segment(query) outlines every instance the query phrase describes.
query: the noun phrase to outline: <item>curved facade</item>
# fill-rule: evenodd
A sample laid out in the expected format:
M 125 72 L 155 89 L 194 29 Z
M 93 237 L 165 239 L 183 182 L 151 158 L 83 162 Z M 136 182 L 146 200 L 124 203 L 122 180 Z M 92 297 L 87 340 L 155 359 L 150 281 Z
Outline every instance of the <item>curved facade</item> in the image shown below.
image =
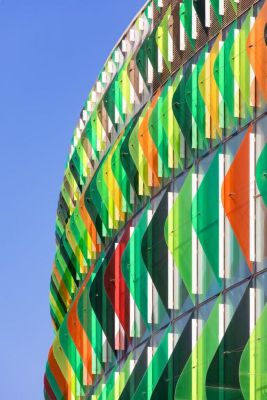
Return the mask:
M 144 7 L 113 50 L 88 97 L 75 130 L 60 195 L 56 223 L 56 251 L 51 279 L 50 306 L 55 332 L 55 339 L 48 356 L 44 382 L 45 399 L 136 400 L 148 399 L 211 400 L 262 400 L 267 398 L 267 75 L 267 0 L 151 0 Z

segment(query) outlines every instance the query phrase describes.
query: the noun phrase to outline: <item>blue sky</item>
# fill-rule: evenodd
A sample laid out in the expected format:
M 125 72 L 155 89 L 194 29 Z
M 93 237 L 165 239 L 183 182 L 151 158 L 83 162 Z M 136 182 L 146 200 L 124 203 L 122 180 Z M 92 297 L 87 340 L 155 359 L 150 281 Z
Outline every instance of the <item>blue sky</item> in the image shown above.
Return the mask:
M 87 95 L 110 51 L 131 20 L 143 4 L 145 0 L 0 0 L 0 128 L 1 140 L 0 175 L 1 189 L 0 204 L 1 208 L 0 219 L 1 316 L 0 335 L 0 383 L 2 399 L 23 400 L 43 400 L 43 376 L 48 351 L 53 339 L 52 329 L 49 313 L 49 282 L 55 248 L 54 229 L 57 201 L 73 130 Z

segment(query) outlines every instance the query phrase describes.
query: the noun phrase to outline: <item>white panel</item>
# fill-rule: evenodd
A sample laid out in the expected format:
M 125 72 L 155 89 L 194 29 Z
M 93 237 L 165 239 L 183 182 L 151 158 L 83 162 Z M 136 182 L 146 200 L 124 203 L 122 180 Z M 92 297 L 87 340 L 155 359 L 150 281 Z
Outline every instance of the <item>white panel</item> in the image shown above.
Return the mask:
M 130 104 L 133 105 L 135 104 L 135 93 L 134 88 L 131 82 L 130 83 Z
M 228 218 L 225 218 L 225 228 L 224 226 L 225 234 L 225 261 L 224 265 L 225 271 L 225 278 L 230 278 L 232 273 L 233 265 L 233 247 L 232 249 L 233 241 L 233 232 L 229 221 Z M 225 157 L 225 174 L 226 174 L 232 162 L 232 156 L 226 154 Z
M 225 12 L 224 0 L 219 0 L 219 15 L 223 16 Z
M 152 211 L 151 209 L 147 211 L 147 224 L 149 225 L 152 219 L 153 215 L 153 209 Z
M 136 337 L 141 337 L 141 315 L 139 310 L 135 304 L 135 325 L 136 329 L 135 334 Z
M 198 77 L 197 73 L 195 74 L 193 74 L 195 67 L 196 69 L 196 64 L 193 63 L 192 66 L 192 112 L 193 110 L 191 119 L 192 123 L 192 148 L 197 149 L 198 145 L 197 134 L 197 124 L 195 119 L 193 116 L 193 115 L 197 115 L 197 97 Z
M 81 138 L 82 130 L 78 127 L 77 126 L 75 134 L 79 140 Z
M 141 74 L 140 73 L 139 71 L 139 94 L 142 94 L 144 91 L 144 81 Z
M 173 301 L 173 309 L 178 310 L 180 307 L 180 278 L 178 270 L 174 264 L 174 261 L 173 264 L 173 278 L 174 282 L 173 287 L 174 292 Z
M 69 158 L 71 158 L 73 154 L 74 151 L 74 147 L 71 143 L 70 153 Z
M 115 349 L 119 349 L 120 343 L 119 337 L 120 331 L 120 321 L 115 311 L 114 316 L 114 327 L 115 345 Z M 117 276 L 118 271 L 115 265 L 115 283 L 114 281 L 115 287 L 115 296 L 115 310 L 119 306 L 118 301 L 117 295 L 119 288 L 118 289 L 119 281 L 119 276 Z M 116 242 L 114 248 L 116 250 L 118 246 L 118 242 Z M 116 264 L 117 260 L 115 260 L 115 264 Z
M 106 71 L 103 71 L 102 74 L 102 83 L 107 83 L 107 75 Z
M 108 63 L 108 71 L 109 73 L 113 73 L 114 71 L 114 66 L 113 61 L 110 60 Z
M 144 18 L 142 17 L 140 17 L 139 20 L 139 28 L 142 32 L 144 30 L 145 26 L 144 22 Z
M 173 309 L 174 303 L 174 291 L 173 272 L 173 259 L 172 255 L 169 250 L 168 253 L 168 307 L 169 309 Z
M 210 27 L 211 25 L 211 19 L 210 0 L 205 0 L 205 25 L 206 27 Z
M 134 337 L 135 333 L 134 331 L 135 319 L 135 303 L 131 293 L 134 292 L 134 284 L 132 281 L 132 279 L 130 279 L 130 333 L 131 337 Z M 134 265 L 134 251 L 131 251 L 130 254 L 130 264 Z M 132 225 L 130 228 L 130 238 L 132 238 L 133 233 L 134 235 L 134 229 L 135 229 Z M 133 278 L 135 278 L 134 275 Z
M 256 91 L 255 78 L 255 74 L 252 66 L 250 63 L 250 90 L 251 88 L 250 95 L 250 106 L 255 107 L 256 105 Z M 255 17 L 251 16 L 253 17 L 250 17 L 250 29 L 252 32 L 252 29 L 255 23 Z M 253 35 L 252 42 L 256 43 L 255 42 L 255 32 Z
M 97 99 L 96 91 L 94 89 L 91 93 L 91 98 L 92 102 L 94 102 L 95 103 Z
M 195 10 L 194 3 L 195 0 L 192 0 L 192 39 L 197 39 L 197 15 Z
M 93 105 L 92 101 L 87 101 L 87 110 L 90 112 L 94 111 L 93 110 Z
M 84 125 L 83 121 L 80 117 L 79 123 L 79 127 L 82 131 L 83 130 L 85 126 Z
M 219 126 L 220 128 L 224 128 L 224 103 L 223 98 L 220 91 L 219 92 Z M 219 57 L 219 72 L 220 70 L 219 77 L 219 86 L 222 87 L 223 87 L 224 77 L 224 57 L 220 56 L 222 57 Z M 223 41 L 219 41 L 219 53 L 222 54 L 221 52 L 223 47 L 224 43 Z
M 83 119 L 86 123 L 88 119 L 88 114 L 86 110 L 83 110 Z
M 205 52 L 206 67 L 205 70 L 205 85 L 206 97 L 208 92 L 209 94 L 210 97 L 211 72 L 210 70 L 211 68 L 210 52 Z M 207 103 L 205 106 L 205 113 L 206 133 L 206 137 L 209 138 L 211 137 L 211 118 L 208 106 L 207 107 Z M 208 99 L 209 101 L 211 100 L 209 99 Z
M 114 61 L 117 63 L 119 63 L 120 59 L 119 50 L 117 50 L 119 49 L 115 50 L 114 55 Z
M 127 43 L 125 39 L 123 40 L 122 41 L 122 45 L 121 43 L 122 49 L 123 52 L 127 52 Z
M 158 73 L 162 73 L 163 71 L 163 58 L 160 48 L 158 48 Z
M 169 62 L 173 62 L 174 61 L 174 57 L 173 40 L 171 35 L 168 31 L 168 60 Z
M 130 36 L 130 40 L 131 42 L 135 42 L 135 29 L 133 28 L 131 29 L 130 30 L 130 34 L 129 32 Z
M 108 117 L 108 133 L 111 133 L 113 126 L 111 119 Z
M 96 90 L 98 94 L 101 94 L 102 92 L 102 86 L 100 81 L 97 81 L 96 86 Z
M 240 67 L 239 63 L 240 59 L 240 47 L 239 45 L 240 41 L 238 37 L 239 37 L 239 29 L 234 29 L 234 39 L 235 37 L 234 46 L 234 71 L 235 75 L 234 84 L 234 116 L 238 118 L 240 115 L 240 94 L 238 82 L 237 80 L 239 76 L 240 71 Z
M 153 283 L 150 275 L 148 272 L 147 277 L 147 297 L 148 295 L 147 304 L 147 311 L 148 315 L 147 319 L 148 323 L 152 323 L 153 321 Z
M 224 279 L 225 275 L 225 244 L 224 240 L 225 236 L 225 217 L 224 210 L 221 197 L 221 191 L 224 179 L 224 167 L 225 163 L 224 156 L 223 154 L 219 154 L 219 238 L 218 236 L 219 244 L 219 277 Z
M 153 82 L 153 68 L 151 63 L 149 59 L 148 58 L 148 62 L 147 69 L 148 75 L 147 79 L 149 85 L 150 84 Z
M 249 196 L 250 222 L 249 233 L 250 231 L 250 261 L 255 262 L 255 245 L 256 247 L 255 238 L 255 216 L 256 212 L 255 195 L 256 191 L 255 182 L 255 134 L 251 132 L 250 137 L 250 158 L 249 162 L 250 172 L 250 180 L 249 184 L 250 192 Z
M 198 242 L 196 233 L 193 226 L 192 227 L 192 292 L 193 294 L 197 294 L 198 283 L 197 268 L 197 252 Z M 193 173 L 195 174 L 192 174 L 192 200 L 193 200 L 197 192 L 197 174 Z M 192 218 L 197 218 L 197 215 L 193 215 Z
M 161 7 L 162 9 L 163 5 L 163 0 L 158 0 L 158 7 Z
M 205 254 L 203 249 L 200 243 L 198 241 L 197 254 L 197 293 L 199 294 L 203 294 L 204 281 L 205 277 Z
M 150 19 L 154 18 L 153 17 L 153 12 L 152 5 L 150 5 L 151 6 L 148 6 L 147 10 L 149 20 Z
M 180 22 L 180 50 L 183 51 L 185 50 L 185 32 L 184 27 L 181 21 Z M 180 11 L 181 13 L 182 4 L 180 4 Z

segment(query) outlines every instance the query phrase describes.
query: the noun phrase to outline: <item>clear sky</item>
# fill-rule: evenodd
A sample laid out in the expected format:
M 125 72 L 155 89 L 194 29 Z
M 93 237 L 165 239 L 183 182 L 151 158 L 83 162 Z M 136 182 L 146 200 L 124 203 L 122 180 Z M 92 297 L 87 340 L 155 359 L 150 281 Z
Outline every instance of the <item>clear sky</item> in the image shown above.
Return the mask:
M 52 328 L 49 313 L 49 282 L 55 248 L 54 230 L 57 202 L 72 134 L 81 109 L 92 85 L 111 50 L 131 20 L 146 0 L 0 0 L 0 133 L 1 137 L 0 176 L 1 187 L 0 194 L 0 254 L 1 282 L 0 359 L 0 398 L 4 400 L 43 400 L 43 376 L 48 351 L 53 339 Z

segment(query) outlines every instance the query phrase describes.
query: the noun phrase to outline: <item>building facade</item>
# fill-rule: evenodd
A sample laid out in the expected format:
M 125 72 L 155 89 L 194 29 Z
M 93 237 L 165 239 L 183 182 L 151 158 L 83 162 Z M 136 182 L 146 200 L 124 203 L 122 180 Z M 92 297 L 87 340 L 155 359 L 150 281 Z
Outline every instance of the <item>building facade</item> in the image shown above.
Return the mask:
M 56 223 L 56 252 L 51 279 L 50 306 L 55 332 L 55 339 L 48 356 L 44 380 L 45 399 L 136 400 L 149 399 L 205 400 L 267 400 L 267 84 L 267 0 L 150 0 L 139 13 L 112 51 L 84 105 L 73 138 L 60 194 Z

